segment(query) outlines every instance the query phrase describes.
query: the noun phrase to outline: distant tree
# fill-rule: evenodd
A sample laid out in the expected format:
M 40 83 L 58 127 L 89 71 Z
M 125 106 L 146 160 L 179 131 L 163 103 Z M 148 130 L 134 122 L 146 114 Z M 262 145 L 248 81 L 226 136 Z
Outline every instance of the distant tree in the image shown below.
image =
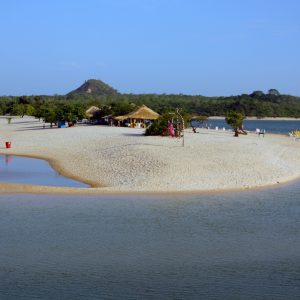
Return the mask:
M 253 92 L 249 95 L 254 98 L 258 98 L 264 96 L 264 93 L 262 91 L 258 90 Z
M 242 113 L 234 111 L 231 111 L 227 113 L 225 121 L 226 121 L 228 125 L 230 125 L 233 129 L 235 133 L 235 135 L 233 136 L 238 137 L 239 135 L 239 130 L 242 129 L 243 125 L 243 123 L 244 117 Z
M 68 122 L 70 126 L 75 124 L 79 119 L 83 119 L 85 116 L 85 111 L 84 106 L 80 104 L 70 103 L 65 103 L 61 102 L 63 103 L 57 103 L 55 109 L 56 117 L 56 121 L 66 121 Z
M 34 117 L 38 118 L 40 120 L 42 117 L 42 111 L 41 107 L 45 104 L 45 100 L 41 99 L 43 98 L 39 96 L 35 96 L 33 101 L 32 104 L 34 108 Z
M 22 97 L 19 97 L 18 102 L 18 104 L 29 104 L 30 103 L 30 99 L 29 101 L 28 97 L 24 96 L 20 96 Z
M 41 108 L 42 110 L 42 114 L 44 121 L 50 123 L 50 126 L 52 129 L 53 123 L 55 124 L 57 121 L 58 120 L 57 117 L 56 109 L 53 107 L 47 106 L 45 106 Z
M 40 122 L 40 120 L 43 116 L 43 112 L 41 108 L 41 106 L 36 107 L 34 109 L 34 113 L 33 115 L 34 117 L 39 119 Z
M 122 101 L 116 102 L 111 103 L 111 108 L 115 116 L 122 115 L 124 115 L 134 110 L 136 106 L 134 103 L 129 103 L 129 102 L 125 100 L 126 101 Z
M 16 103 L 14 104 L 13 104 L 11 112 L 12 115 L 17 115 L 23 118 L 23 117 L 26 113 L 26 105 L 22 104 L 18 104 Z
M 31 104 L 26 104 L 25 107 L 25 114 L 30 116 L 34 116 L 35 114 L 35 110 L 34 106 L 30 105 Z
M 100 116 L 102 117 L 112 114 L 112 111 L 111 106 L 105 105 L 103 107 L 102 105 L 100 112 Z
M 269 89 L 268 94 L 270 95 L 279 96 L 280 94 L 278 90 L 274 89 Z
M 223 97 L 208 97 L 200 95 L 195 96 L 180 94 L 118 94 L 114 93 L 108 94 L 73 93 L 64 96 L 60 95 L 47 96 L 43 95 L 37 96 L 0 96 L 0 106 L 3 114 L 13 114 L 13 106 L 14 108 L 15 114 L 22 115 L 21 109 L 14 106 L 16 104 L 25 105 L 32 105 L 35 109 L 34 115 L 38 118 L 42 117 L 41 111 L 41 107 L 50 106 L 56 109 L 59 105 L 64 104 L 81 105 L 85 110 L 92 105 L 99 106 L 104 114 L 104 106 L 110 107 L 105 115 L 112 114 L 115 116 L 127 114 L 143 103 L 160 114 L 169 111 L 174 111 L 177 107 L 181 107 L 183 111 L 189 112 L 192 115 L 225 116 L 227 111 L 239 111 L 246 116 L 262 116 L 295 117 L 300 118 L 300 97 L 288 95 L 279 95 L 274 88 L 265 93 L 258 90 L 249 95 L 243 94 L 235 96 Z M 80 119 L 77 112 L 73 113 Z M 92 85 L 91 90 L 95 89 Z

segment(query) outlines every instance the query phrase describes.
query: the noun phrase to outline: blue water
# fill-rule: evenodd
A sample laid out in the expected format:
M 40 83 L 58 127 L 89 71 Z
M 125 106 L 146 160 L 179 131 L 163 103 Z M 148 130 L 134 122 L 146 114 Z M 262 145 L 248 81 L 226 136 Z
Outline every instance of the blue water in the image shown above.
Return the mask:
M 0 299 L 221 299 L 300 299 L 300 182 L 289 186 L 265 190 L 210 195 L 178 196 L 71 196 L 49 195 L 0 195 Z
M 0 182 L 5 182 L 23 184 L 43 185 L 50 186 L 82 187 L 89 187 L 88 185 L 83 183 L 63 176 L 58 173 L 51 167 L 47 161 L 39 159 L 28 158 L 19 156 L 7 155 L 0 155 Z
M 265 129 L 267 133 L 286 134 L 294 130 L 300 129 L 300 120 L 287 121 L 261 120 L 246 120 L 243 122 L 245 130 L 254 131 L 258 128 L 261 129 Z M 206 124 L 200 126 L 200 127 L 208 125 L 209 127 L 213 129 L 217 126 L 220 128 L 226 127 L 224 128 L 228 129 L 232 128 L 224 121 L 226 120 L 212 120 L 207 120 Z

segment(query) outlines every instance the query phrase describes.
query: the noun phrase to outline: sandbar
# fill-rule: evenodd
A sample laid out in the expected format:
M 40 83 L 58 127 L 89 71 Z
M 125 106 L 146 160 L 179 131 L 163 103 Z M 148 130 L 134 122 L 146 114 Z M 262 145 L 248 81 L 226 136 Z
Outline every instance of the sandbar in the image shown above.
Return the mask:
M 11 124 L 7 124 L 6 120 L 0 118 L 0 154 L 10 154 L 41 158 L 48 160 L 53 167 L 64 175 L 91 184 L 93 188 L 61 188 L 27 185 L 8 184 L 0 183 L 0 193 L 72 193 L 76 194 L 145 193 L 182 193 L 239 190 L 266 187 L 295 180 L 300 177 L 300 143 L 286 136 L 268 134 L 264 137 L 251 133 L 236 138 L 231 131 L 200 129 L 195 133 L 190 129 L 185 129 L 185 146 L 182 148 L 182 139 L 156 136 L 144 136 L 144 130 L 120 127 L 82 125 L 68 128 L 50 128 L 48 123 L 44 129 L 42 121 L 29 117 L 13 119 Z M 12 146 L 9 150 L 5 148 L 4 141 L 11 141 Z

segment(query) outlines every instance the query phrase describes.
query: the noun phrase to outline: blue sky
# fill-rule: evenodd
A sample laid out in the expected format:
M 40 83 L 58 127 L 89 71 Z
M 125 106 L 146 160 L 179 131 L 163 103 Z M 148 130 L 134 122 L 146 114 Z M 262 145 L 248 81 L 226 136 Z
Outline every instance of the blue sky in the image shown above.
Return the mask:
M 64 94 L 77 87 L 89 78 L 100 79 L 124 93 L 177 93 L 212 96 L 250 93 L 255 90 L 266 91 L 273 87 L 286 94 L 300 95 L 300 1 L 294 0 L 141 0 L 0 0 L 0 95 Z

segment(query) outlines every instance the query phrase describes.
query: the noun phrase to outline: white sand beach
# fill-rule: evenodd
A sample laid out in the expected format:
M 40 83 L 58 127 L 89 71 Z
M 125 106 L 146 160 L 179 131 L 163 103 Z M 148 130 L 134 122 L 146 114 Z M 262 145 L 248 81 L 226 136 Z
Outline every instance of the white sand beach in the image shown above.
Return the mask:
M 182 140 L 176 138 L 162 137 L 147 137 L 143 135 L 144 129 L 137 129 L 101 126 L 78 126 L 70 128 L 57 129 L 43 128 L 43 123 L 33 118 L 26 117 L 13 119 L 11 124 L 7 124 L 6 119 L 0 119 L 0 153 L 22 155 L 47 159 L 58 171 L 67 176 L 79 179 L 92 184 L 94 188 L 88 189 L 88 193 L 183 192 L 197 192 L 255 188 L 267 186 L 290 181 L 300 177 L 300 143 L 286 136 L 268 134 L 263 138 L 253 133 L 235 138 L 231 131 L 222 131 L 199 129 L 197 134 L 188 129 L 185 132 L 185 147 L 182 147 Z M 59 192 L 86 193 L 87 189 L 42 187 L 26 186 L 0 183 L 0 192 Z M 12 149 L 5 149 L 4 141 L 12 141 Z

